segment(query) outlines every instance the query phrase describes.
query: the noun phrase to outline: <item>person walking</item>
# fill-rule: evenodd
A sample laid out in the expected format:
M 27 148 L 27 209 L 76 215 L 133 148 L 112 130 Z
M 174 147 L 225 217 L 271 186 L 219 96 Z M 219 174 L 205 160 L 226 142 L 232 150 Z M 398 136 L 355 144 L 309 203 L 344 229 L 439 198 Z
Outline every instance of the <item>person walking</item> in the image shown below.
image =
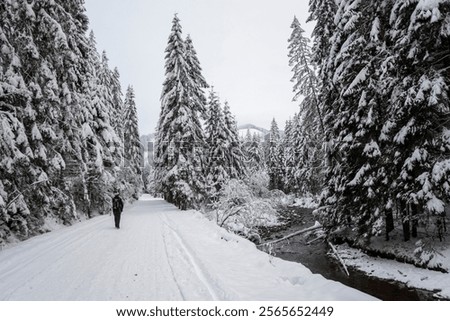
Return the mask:
M 120 229 L 120 222 L 121 214 L 123 210 L 123 206 L 124 206 L 123 202 L 119 194 L 117 192 L 112 201 L 113 207 L 113 211 L 115 223 L 115 227 L 118 229 Z

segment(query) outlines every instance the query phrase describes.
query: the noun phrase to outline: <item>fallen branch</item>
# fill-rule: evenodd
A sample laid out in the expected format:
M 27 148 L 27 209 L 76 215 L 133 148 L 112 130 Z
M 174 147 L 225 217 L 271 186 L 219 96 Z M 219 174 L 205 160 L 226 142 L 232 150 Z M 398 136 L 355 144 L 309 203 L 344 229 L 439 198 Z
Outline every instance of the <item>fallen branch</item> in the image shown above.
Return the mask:
M 335 255 L 338 259 L 342 265 L 347 275 L 349 276 L 349 273 L 345 263 L 341 257 L 338 253 L 336 249 L 331 242 L 328 241 L 328 243 L 333 251 Z
M 324 237 L 326 236 L 323 235 L 319 236 L 310 241 L 309 241 L 305 244 L 309 245 L 317 241 L 326 238 Z
M 258 247 L 263 246 L 274 244 L 288 239 L 301 234 L 315 230 L 322 228 L 322 224 L 321 226 L 320 223 L 316 222 L 316 223 L 314 226 L 298 231 L 288 235 L 280 239 L 271 241 L 261 244 L 258 245 Z

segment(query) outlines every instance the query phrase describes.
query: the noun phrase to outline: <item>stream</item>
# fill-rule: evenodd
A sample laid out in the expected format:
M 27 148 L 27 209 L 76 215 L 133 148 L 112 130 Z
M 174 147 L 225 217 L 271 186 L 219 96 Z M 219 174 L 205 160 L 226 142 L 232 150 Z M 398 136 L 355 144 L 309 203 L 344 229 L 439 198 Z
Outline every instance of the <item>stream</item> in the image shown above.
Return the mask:
M 435 300 L 433 292 L 414 288 L 409 288 L 403 283 L 391 280 L 380 279 L 366 274 L 349 266 L 348 268 L 350 276 L 347 276 L 342 267 L 335 259 L 328 255 L 329 249 L 326 243 L 320 240 L 308 245 L 307 234 L 302 234 L 281 242 L 274 244 L 272 250 L 271 254 L 282 259 L 290 261 L 298 262 L 304 265 L 314 273 L 320 274 L 328 279 L 334 280 L 383 300 L 388 301 L 404 301 Z M 287 220 L 287 224 L 282 227 L 266 228 L 261 228 L 262 243 L 272 240 L 279 239 L 294 232 L 313 225 L 314 221 L 312 215 L 312 210 L 303 208 L 287 208 L 282 214 Z

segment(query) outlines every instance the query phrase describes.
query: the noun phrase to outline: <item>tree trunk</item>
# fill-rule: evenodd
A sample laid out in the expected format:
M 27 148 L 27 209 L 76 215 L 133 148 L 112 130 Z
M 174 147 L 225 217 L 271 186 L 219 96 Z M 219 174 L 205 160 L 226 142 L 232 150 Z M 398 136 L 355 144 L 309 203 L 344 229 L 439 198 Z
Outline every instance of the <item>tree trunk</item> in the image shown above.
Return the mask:
M 415 204 L 411 204 L 410 207 L 411 213 L 410 211 L 411 223 L 411 235 L 414 239 L 415 238 L 417 237 L 417 231 L 418 223 L 417 212 L 418 214 L 417 205 Z
M 386 231 L 386 241 L 390 240 L 389 239 L 389 233 L 394 230 L 394 222 L 393 213 L 391 209 L 390 209 L 386 211 L 385 221 Z
M 412 228 L 411 235 L 413 238 L 417 238 L 418 233 L 417 235 L 418 220 L 415 218 L 413 219 L 412 220 Z
M 400 211 L 402 220 L 403 234 L 404 240 L 405 242 L 410 240 L 411 235 L 410 234 L 410 223 L 408 215 L 408 209 L 407 204 L 404 200 L 400 200 Z
M 446 214 L 445 212 L 441 214 L 443 226 L 443 231 L 446 232 L 447 232 L 446 219 Z
M 410 240 L 410 223 L 408 218 L 404 218 L 402 225 L 403 227 L 403 232 L 404 240 L 405 242 Z

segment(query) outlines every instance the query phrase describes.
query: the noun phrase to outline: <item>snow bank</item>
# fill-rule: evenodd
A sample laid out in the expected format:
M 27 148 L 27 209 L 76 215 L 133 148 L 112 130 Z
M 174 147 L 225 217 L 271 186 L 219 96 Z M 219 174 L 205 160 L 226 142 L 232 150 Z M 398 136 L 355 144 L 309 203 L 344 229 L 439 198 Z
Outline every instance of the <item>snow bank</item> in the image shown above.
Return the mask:
M 346 264 L 364 272 L 371 276 L 383 279 L 392 280 L 404 283 L 408 286 L 421 289 L 425 289 L 431 291 L 435 291 L 438 298 L 450 299 L 450 289 L 449 274 L 441 272 L 418 268 L 413 265 L 407 263 L 403 263 L 392 260 L 375 257 L 370 257 L 359 250 L 351 248 L 346 245 L 339 245 L 338 252 L 345 261 Z M 450 257 L 450 250 L 447 250 L 441 254 L 444 257 Z
M 183 242 L 201 262 L 208 280 L 216 290 L 219 298 L 223 300 L 373 300 L 374 298 L 357 290 L 348 287 L 337 282 L 328 280 L 321 276 L 313 273 L 301 264 L 285 261 L 271 256 L 258 250 L 253 243 L 243 238 L 228 232 L 207 219 L 199 212 L 191 211 L 187 213 L 173 213 L 167 217 L 168 223 L 180 237 Z

